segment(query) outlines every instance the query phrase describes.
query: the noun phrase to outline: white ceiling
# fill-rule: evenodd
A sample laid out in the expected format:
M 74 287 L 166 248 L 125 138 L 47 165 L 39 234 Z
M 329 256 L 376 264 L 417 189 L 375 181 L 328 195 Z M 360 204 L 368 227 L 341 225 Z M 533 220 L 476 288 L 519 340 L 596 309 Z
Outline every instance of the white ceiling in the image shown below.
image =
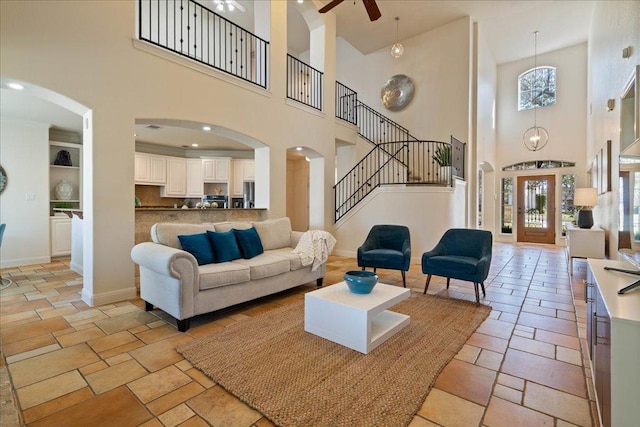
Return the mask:
M 337 18 L 337 34 L 364 53 L 389 48 L 396 40 L 396 26 L 394 17 L 399 16 L 399 39 L 407 39 L 468 15 L 477 22 L 498 64 L 533 56 L 533 31 L 538 30 L 538 54 L 587 41 L 594 1 L 503 1 L 377 0 L 382 16 L 378 21 L 370 22 L 361 0 L 346 0 L 331 11 Z M 136 141 L 182 148 L 196 142 L 201 150 L 248 150 L 248 146 L 225 136 L 216 135 L 216 128 L 209 132 L 201 131 L 202 124 L 170 121 L 138 120 L 135 127 Z M 48 123 L 59 129 L 80 132 L 82 128 L 81 117 L 44 100 L 19 92 L 2 88 L 0 112 L 3 117 Z M 309 35 L 301 15 L 295 12 L 296 1 L 289 0 L 289 50 L 299 54 L 309 49 Z M 248 30 L 253 31 L 253 2 L 249 0 L 236 0 L 248 10 L 244 13 L 236 12 L 224 14 L 228 18 Z M 202 4 L 213 10 L 213 0 L 198 0 Z M 150 124 L 160 125 L 162 129 L 152 130 L 146 127 Z M 323 0 L 324 5 L 330 1 Z
M 400 40 L 407 39 L 431 30 L 468 15 L 479 25 L 480 31 L 484 35 L 497 63 L 503 63 L 533 56 L 533 32 L 538 30 L 538 52 L 543 53 L 587 41 L 594 1 L 528 1 L 478 0 L 474 1 L 410 0 L 376 0 L 383 17 L 375 21 L 371 22 L 361 1 L 346 0 L 331 10 L 337 17 L 337 33 L 364 54 L 385 48 L 389 48 L 396 42 L 396 24 L 394 18 L 399 16 L 398 35 Z M 322 4 L 327 4 L 330 0 L 323 0 Z

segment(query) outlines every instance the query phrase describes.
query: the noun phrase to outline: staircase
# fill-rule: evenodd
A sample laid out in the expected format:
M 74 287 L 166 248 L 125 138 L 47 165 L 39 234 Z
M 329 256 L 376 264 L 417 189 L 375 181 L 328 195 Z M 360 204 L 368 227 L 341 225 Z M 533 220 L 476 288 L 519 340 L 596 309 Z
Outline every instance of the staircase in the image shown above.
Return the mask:
M 450 143 L 420 140 L 410 134 L 408 130 L 365 104 L 357 100 L 357 93 L 337 82 L 336 93 L 336 116 L 351 123 L 356 124 L 361 137 L 373 144 L 372 150 L 359 162 L 334 186 L 335 198 L 335 222 L 345 215 L 375 189 L 382 185 L 426 185 L 449 186 L 453 184 L 453 176 L 464 178 L 464 160 L 465 144 L 452 136 Z M 442 166 L 435 160 L 443 153 L 449 160 L 449 165 Z

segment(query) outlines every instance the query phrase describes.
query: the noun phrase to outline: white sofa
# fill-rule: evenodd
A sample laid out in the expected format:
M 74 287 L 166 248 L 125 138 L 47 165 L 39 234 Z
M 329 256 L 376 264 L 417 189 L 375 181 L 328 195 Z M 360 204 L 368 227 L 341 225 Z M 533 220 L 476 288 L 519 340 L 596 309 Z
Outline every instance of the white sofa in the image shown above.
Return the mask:
M 132 260 L 140 265 L 140 296 L 145 302 L 146 310 L 151 311 L 156 306 L 177 319 L 178 329 L 183 332 L 189 328 L 191 317 L 210 312 L 298 286 L 315 280 L 320 287 L 326 270 L 324 262 L 314 272 L 311 265 L 303 266 L 300 256 L 293 251 L 304 232 L 292 231 L 289 217 L 261 221 L 189 224 L 183 223 L 156 223 L 151 230 L 152 241 L 137 244 L 131 251 Z M 255 226 L 265 252 L 250 259 L 239 259 L 232 261 L 199 265 L 192 254 L 183 250 L 177 235 L 185 235 L 203 233 L 207 231 L 228 231 L 232 229 L 248 229 Z

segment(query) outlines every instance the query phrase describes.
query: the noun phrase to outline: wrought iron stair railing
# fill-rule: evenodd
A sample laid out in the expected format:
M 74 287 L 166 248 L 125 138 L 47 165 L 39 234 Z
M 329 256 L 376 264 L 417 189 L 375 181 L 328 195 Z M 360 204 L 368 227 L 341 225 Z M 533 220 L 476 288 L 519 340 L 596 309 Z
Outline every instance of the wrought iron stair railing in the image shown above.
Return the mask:
M 186 57 L 267 89 L 269 42 L 257 36 L 192 0 L 138 0 L 138 39 Z
M 452 143 L 436 141 L 422 141 L 416 140 L 379 143 L 334 186 L 335 200 L 335 218 L 336 222 L 344 216 L 374 190 L 381 185 L 427 185 L 448 186 L 452 185 L 454 175 L 464 178 L 464 144 L 452 137 Z M 451 163 L 447 165 L 440 165 L 436 159 L 437 152 L 443 150 L 450 150 Z

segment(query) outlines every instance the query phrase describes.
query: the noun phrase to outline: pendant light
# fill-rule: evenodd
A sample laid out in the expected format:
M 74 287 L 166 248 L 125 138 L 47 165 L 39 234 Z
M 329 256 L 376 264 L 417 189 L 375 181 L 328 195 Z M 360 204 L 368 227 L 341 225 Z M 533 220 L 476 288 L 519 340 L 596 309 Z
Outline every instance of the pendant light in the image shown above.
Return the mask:
M 396 43 L 392 46 L 391 50 L 391 54 L 394 58 L 398 58 L 402 56 L 404 52 L 404 48 L 402 44 L 399 43 L 398 38 L 398 29 L 399 17 L 395 17 L 396 25 Z
M 523 133 L 523 144 L 526 149 L 530 151 L 538 151 L 545 147 L 549 139 L 549 132 L 543 127 L 537 126 L 537 112 L 538 104 L 534 100 L 534 124 Z M 533 90 L 535 91 L 538 80 L 537 77 L 539 71 L 537 67 L 537 39 L 538 31 L 534 31 L 534 78 Z

